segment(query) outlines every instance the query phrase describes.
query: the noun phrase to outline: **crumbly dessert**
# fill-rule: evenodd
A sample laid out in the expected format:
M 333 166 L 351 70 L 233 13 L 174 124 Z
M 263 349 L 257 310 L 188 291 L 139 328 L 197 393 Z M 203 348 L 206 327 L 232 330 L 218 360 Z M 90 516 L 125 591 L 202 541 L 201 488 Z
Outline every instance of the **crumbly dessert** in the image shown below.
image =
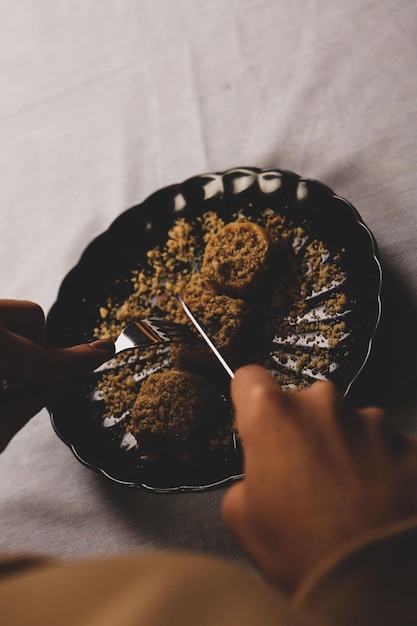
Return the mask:
M 206 246 L 202 261 L 201 272 L 205 280 L 216 292 L 243 298 L 255 295 L 258 290 L 265 286 L 265 277 L 267 273 L 272 255 L 277 250 L 277 244 L 273 240 L 270 232 L 258 224 L 248 221 L 229 222 L 218 232 L 211 237 Z
M 225 402 L 214 385 L 200 376 L 182 371 L 168 370 L 150 375 L 143 383 L 131 411 L 131 422 L 129 429 L 134 435 L 138 443 L 138 451 L 143 459 L 152 459 L 162 454 L 167 455 L 171 458 L 187 461 L 205 437 L 209 438 L 215 431 L 215 425 L 225 420 Z
M 249 339 L 251 328 L 250 324 L 251 316 L 251 311 L 249 307 L 243 300 L 223 295 L 218 295 L 207 289 L 201 295 L 188 298 L 186 303 L 222 355 L 229 361 L 232 367 L 237 367 L 244 356 L 246 343 Z M 200 341 L 194 344 L 173 344 L 171 348 L 171 358 L 175 368 L 195 372 L 206 373 L 218 367 L 217 359 L 205 343 Z M 183 312 L 177 316 L 178 321 L 190 325 L 195 330 L 187 316 Z
M 311 237 L 308 224 L 292 224 L 289 217 L 267 209 L 255 219 L 241 213 L 235 214 L 227 225 L 215 212 L 207 212 L 191 221 L 179 217 L 168 232 L 166 241 L 147 252 L 147 259 L 131 275 L 131 289 L 123 303 L 112 299 L 100 304 L 99 313 L 102 322 L 96 330 L 96 336 L 115 339 L 123 327 L 137 318 L 165 316 L 173 321 L 184 322 L 184 314 L 178 299 L 180 294 L 234 367 L 244 362 L 256 362 L 269 368 L 276 381 L 285 388 L 300 389 L 312 383 L 315 377 L 327 377 L 334 364 L 334 350 L 338 349 L 347 327 L 342 314 L 350 307 L 343 287 L 344 279 L 341 261 L 344 251 L 330 253 L 323 242 Z M 200 352 L 176 344 L 171 347 L 154 348 L 134 353 L 122 353 L 114 359 L 114 368 L 103 373 L 97 387 L 98 398 L 105 402 L 105 415 L 122 421 L 130 431 L 138 433 L 138 450 L 143 459 L 145 444 L 161 451 L 167 444 L 180 457 L 188 448 L 184 440 L 195 441 L 194 435 L 198 430 L 196 420 L 205 425 L 212 398 L 219 398 L 218 381 L 206 361 L 207 353 L 203 343 Z M 223 424 L 215 423 L 214 432 L 204 435 L 210 446 L 228 446 L 232 436 L 230 411 L 223 412 Z M 325 289 L 331 290 L 324 300 L 324 313 L 333 320 L 326 320 L 309 305 L 309 297 Z M 198 379 L 186 377 L 188 389 L 173 385 L 179 369 L 201 375 Z M 196 398 L 191 416 L 180 409 L 185 397 L 187 405 L 191 396 Z M 178 423 L 176 436 L 168 435 L 173 419 Z M 165 394 L 164 380 L 172 382 L 170 395 Z M 241 345 L 248 351 L 243 360 L 239 351 Z M 324 347 L 315 340 L 318 336 L 327 343 Z M 307 345 L 301 341 L 305 332 L 309 337 Z M 266 294 L 261 292 L 265 281 L 269 286 Z M 206 393 L 207 385 L 213 390 L 210 399 Z M 219 270 L 229 263 L 229 271 Z M 203 437 L 204 426 L 197 438 Z M 215 294 L 211 285 L 217 285 Z

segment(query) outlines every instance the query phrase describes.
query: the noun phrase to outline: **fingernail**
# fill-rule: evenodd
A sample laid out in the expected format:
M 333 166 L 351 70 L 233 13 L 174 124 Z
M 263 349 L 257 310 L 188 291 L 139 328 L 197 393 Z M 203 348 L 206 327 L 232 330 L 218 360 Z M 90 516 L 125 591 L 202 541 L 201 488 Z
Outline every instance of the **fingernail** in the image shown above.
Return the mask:
M 112 353 L 114 352 L 115 348 L 113 341 L 109 339 L 101 339 L 88 344 L 92 347 L 96 349 Z

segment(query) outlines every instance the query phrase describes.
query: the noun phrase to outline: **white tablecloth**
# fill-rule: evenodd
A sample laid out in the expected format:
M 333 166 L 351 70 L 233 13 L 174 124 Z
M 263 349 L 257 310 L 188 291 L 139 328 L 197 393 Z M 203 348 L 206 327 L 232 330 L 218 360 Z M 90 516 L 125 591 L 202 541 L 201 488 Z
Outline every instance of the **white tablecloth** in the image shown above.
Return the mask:
M 416 229 L 417 101 L 417 6 L 414 0 L 297 0 L 47 0 L 10 2 L 0 1 L 0 296 L 37 300 L 47 312 L 55 300 L 62 278 L 76 264 L 84 247 L 121 213 L 157 189 L 206 171 L 219 171 L 240 165 L 289 169 L 308 177 L 318 178 L 354 204 L 377 239 L 385 269 L 386 307 L 379 342 L 352 399 L 389 405 L 393 419 L 404 431 L 417 433 L 415 374 L 417 275 Z M 45 409 L 14 439 L 0 459 L 0 551 L 29 550 L 61 556 L 83 556 L 157 547 L 196 549 L 241 559 L 239 552 L 220 521 L 221 490 L 202 494 L 155 495 L 115 485 L 80 465 L 53 432 Z

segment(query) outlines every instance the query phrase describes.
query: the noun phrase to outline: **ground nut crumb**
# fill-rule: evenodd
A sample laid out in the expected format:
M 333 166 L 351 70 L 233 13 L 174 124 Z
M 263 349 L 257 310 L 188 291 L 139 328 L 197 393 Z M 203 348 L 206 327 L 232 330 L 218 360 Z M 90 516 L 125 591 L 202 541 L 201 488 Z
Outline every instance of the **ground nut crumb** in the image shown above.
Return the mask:
M 314 334 L 307 340 L 307 348 L 299 347 L 296 342 L 301 334 L 310 330 L 314 322 L 300 323 L 308 308 L 307 298 L 331 286 L 343 285 L 344 277 L 341 267 L 342 251 L 331 256 L 324 243 L 316 239 L 309 240 L 309 226 L 293 225 L 283 216 L 266 209 L 256 222 L 267 231 L 271 242 L 284 242 L 288 247 L 288 262 L 283 273 L 278 272 L 265 309 L 257 313 L 256 324 L 268 341 L 254 344 L 249 361 L 262 364 L 270 369 L 276 381 L 286 388 L 302 389 L 313 381 L 303 374 L 308 370 L 315 376 L 327 376 L 332 362 L 332 350 L 339 345 L 346 332 L 346 324 L 344 320 L 323 324 L 318 318 L 314 331 L 325 337 L 329 348 L 324 349 L 316 344 Z M 210 210 L 190 223 L 179 217 L 169 230 L 164 244 L 147 251 L 146 262 L 131 273 L 129 294 L 122 302 L 112 298 L 98 307 L 99 324 L 95 330 L 96 336 L 115 340 L 125 325 L 137 318 L 166 316 L 172 320 L 184 322 L 183 312 L 178 300 L 179 294 L 186 300 L 207 298 L 207 285 L 200 271 L 204 248 L 211 239 L 224 228 L 226 222 Z M 114 359 L 116 369 L 103 373 L 97 390 L 106 404 L 106 414 L 120 416 L 130 412 L 135 402 L 142 383 L 143 372 L 163 371 L 170 367 L 169 348 L 159 350 L 151 349 L 137 353 L 136 364 L 127 364 L 123 353 Z M 349 309 L 347 294 L 340 288 L 324 300 L 324 311 L 336 320 Z M 278 334 L 284 337 L 294 335 L 290 354 L 286 346 L 276 347 L 270 353 L 270 340 Z M 223 431 L 211 437 L 211 445 L 225 445 L 232 435 L 231 427 L 223 424 Z M 251 220 L 241 212 L 237 212 L 233 219 L 239 223 Z M 228 319 L 219 318 L 218 323 L 227 327 Z M 219 260 L 214 256 L 212 262 L 214 268 Z M 295 364 L 292 370 L 288 367 L 292 359 Z

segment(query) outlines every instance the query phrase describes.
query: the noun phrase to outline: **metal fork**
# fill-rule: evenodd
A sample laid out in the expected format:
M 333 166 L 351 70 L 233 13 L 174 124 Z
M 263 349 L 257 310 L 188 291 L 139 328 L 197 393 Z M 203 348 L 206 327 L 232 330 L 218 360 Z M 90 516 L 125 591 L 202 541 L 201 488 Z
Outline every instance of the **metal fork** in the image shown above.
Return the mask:
M 165 343 L 189 343 L 198 342 L 199 338 L 190 328 L 185 325 L 158 318 L 143 318 L 145 319 L 136 320 L 125 327 L 115 341 L 115 354 L 131 348 L 142 347 Z

